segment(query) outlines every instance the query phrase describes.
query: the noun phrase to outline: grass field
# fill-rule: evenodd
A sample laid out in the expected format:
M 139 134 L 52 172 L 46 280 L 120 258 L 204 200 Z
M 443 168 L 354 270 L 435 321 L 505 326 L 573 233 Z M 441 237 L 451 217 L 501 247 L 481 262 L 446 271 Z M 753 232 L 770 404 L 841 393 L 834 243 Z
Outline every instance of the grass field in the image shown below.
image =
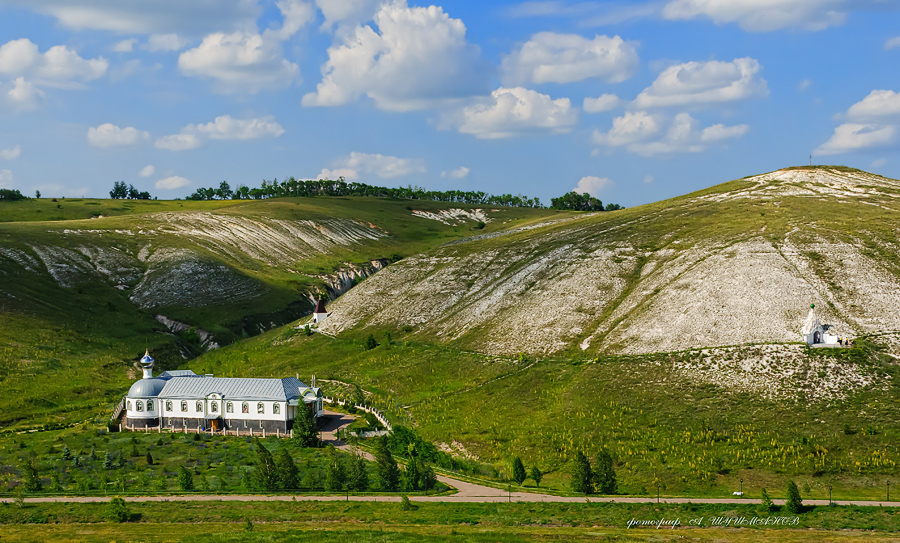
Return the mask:
M 795 526 L 760 528 L 715 528 L 716 518 L 785 517 L 781 512 L 759 514 L 752 506 L 584 504 L 465 504 L 419 503 L 414 511 L 403 511 L 398 503 L 322 502 L 233 503 L 214 502 L 206 503 L 131 503 L 132 522 L 112 525 L 104 520 L 106 504 L 53 504 L 0 507 L 0 523 L 4 536 L 16 541 L 308 541 L 478 541 L 755 541 L 775 538 L 779 541 L 896 541 L 900 518 L 896 511 L 856 507 L 816 507 L 800 515 Z M 683 526 L 677 529 L 626 528 L 629 520 L 677 519 Z M 245 531 L 249 519 L 253 532 Z M 692 520 L 702 527 L 689 527 Z

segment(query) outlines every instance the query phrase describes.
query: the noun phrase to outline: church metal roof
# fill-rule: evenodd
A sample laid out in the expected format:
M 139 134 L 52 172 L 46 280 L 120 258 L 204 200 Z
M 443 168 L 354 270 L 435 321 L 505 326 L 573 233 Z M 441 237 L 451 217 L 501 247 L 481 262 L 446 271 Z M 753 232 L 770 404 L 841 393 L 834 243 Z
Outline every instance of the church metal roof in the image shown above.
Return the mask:
M 159 393 L 158 398 L 202 398 L 214 393 L 220 393 L 225 399 L 242 400 L 273 400 L 286 401 L 300 397 L 300 388 L 308 388 L 305 384 L 295 378 L 272 379 L 256 378 L 181 377 L 171 377 Z

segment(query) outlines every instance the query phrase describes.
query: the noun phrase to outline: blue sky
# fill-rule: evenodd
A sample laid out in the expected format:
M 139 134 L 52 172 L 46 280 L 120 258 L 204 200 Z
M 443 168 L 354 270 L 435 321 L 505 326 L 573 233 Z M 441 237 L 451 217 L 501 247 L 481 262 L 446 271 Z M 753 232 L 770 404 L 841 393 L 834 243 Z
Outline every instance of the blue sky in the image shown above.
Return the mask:
M 114 181 L 123 180 L 160 198 L 184 197 L 198 187 L 227 182 L 255 186 L 263 179 L 338 177 L 379 185 L 519 193 L 548 200 L 577 187 L 606 201 L 632 206 L 684 193 L 735 178 L 808 162 L 846 165 L 900 178 L 900 2 L 893 0 L 734 0 L 446 2 L 439 5 L 391 0 L 41 0 L 0 0 L 0 186 L 51 196 L 106 196 Z

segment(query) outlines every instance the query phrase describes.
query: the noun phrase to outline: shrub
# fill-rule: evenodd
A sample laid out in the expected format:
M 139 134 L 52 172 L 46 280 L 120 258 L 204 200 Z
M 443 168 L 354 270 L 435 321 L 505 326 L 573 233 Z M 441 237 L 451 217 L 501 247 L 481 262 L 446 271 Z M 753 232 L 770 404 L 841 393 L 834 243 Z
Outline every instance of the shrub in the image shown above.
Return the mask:
M 520 457 L 516 457 L 513 461 L 512 466 L 512 479 L 517 483 L 520 487 L 524 481 L 527 477 L 525 467 Z
M 413 511 L 418 508 L 416 505 L 412 504 L 408 497 L 404 495 L 405 496 L 401 496 L 401 509 L 404 511 Z
M 124 499 L 119 497 L 113 497 L 110 501 L 107 507 L 106 516 L 111 522 L 123 523 L 131 519 L 131 513 Z

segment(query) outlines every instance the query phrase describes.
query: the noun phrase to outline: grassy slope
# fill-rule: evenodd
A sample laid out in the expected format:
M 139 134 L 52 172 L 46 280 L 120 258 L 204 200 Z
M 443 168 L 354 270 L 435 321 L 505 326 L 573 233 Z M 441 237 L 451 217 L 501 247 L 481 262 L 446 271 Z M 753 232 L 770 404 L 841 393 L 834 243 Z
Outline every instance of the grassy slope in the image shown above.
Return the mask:
M 502 476 L 509 473 L 510 458 L 516 456 L 548 473 L 542 485 L 564 491 L 568 483 L 568 463 L 578 448 L 593 453 L 606 446 L 616 458 L 621 491 L 634 494 L 647 493 L 659 482 L 664 492 L 727 497 L 743 477 L 745 489 L 782 488 L 789 477 L 806 484 L 820 498 L 829 484 L 839 496 L 882 497 L 884 477 L 896 477 L 900 460 L 900 388 L 864 391 L 832 405 L 767 401 L 714 386 L 691 383 L 671 370 L 672 362 L 691 353 L 623 357 L 526 359 L 491 357 L 438 345 L 407 344 L 402 331 L 394 331 L 392 345 L 365 351 L 362 341 L 296 334 L 286 327 L 199 357 L 192 365 L 195 371 L 237 376 L 314 374 L 332 395 L 347 391 L 329 379 L 358 385 L 371 394 L 371 402 L 387 411 L 397 423 L 414 426 L 425 437 L 436 442 L 461 442 L 468 450 L 493 463 Z M 883 363 L 878 355 L 861 355 L 893 382 L 900 380 L 897 366 Z
M 151 348 L 162 369 L 183 365 L 182 353 L 199 353 L 198 346 L 183 338 L 160 334 L 166 329 L 153 318 L 157 312 L 205 328 L 228 340 L 239 336 L 242 323 L 248 320 L 268 323 L 267 316 L 282 313 L 293 302 L 308 304 L 308 293 L 322 287 L 317 275 L 330 273 L 345 263 L 361 262 L 428 250 L 443 243 L 477 233 L 473 221 L 456 227 L 412 216 L 410 209 L 434 210 L 473 206 L 367 198 L 295 198 L 245 202 L 125 201 L 67 199 L 54 203 L 47 199 L 0 203 L 0 247 L 18 249 L 31 253 L 30 244 L 70 247 L 80 242 L 113 248 L 135 255 L 148 241 L 174 248 L 187 247 L 261 285 L 263 296 L 205 307 L 167 307 L 142 310 L 128 300 L 129 291 L 119 291 L 99 277 L 70 288 L 61 287 L 47 273 L 32 273 L 8 259 L 0 259 L 0 427 L 74 421 L 104 416 L 126 390 L 132 379 L 127 372 L 146 347 Z M 255 260 L 218 254 L 177 236 L 145 237 L 123 234 L 122 230 L 136 231 L 150 223 L 148 212 L 212 212 L 250 218 L 261 217 L 286 220 L 344 218 L 377 225 L 390 235 L 378 240 L 366 242 L 274 268 Z M 554 213 L 544 210 L 502 208 L 489 214 L 496 219 L 483 230 L 489 232 L 523 224 Z M 88 219 L 94 213 L 113 216 L 101 219 Z

